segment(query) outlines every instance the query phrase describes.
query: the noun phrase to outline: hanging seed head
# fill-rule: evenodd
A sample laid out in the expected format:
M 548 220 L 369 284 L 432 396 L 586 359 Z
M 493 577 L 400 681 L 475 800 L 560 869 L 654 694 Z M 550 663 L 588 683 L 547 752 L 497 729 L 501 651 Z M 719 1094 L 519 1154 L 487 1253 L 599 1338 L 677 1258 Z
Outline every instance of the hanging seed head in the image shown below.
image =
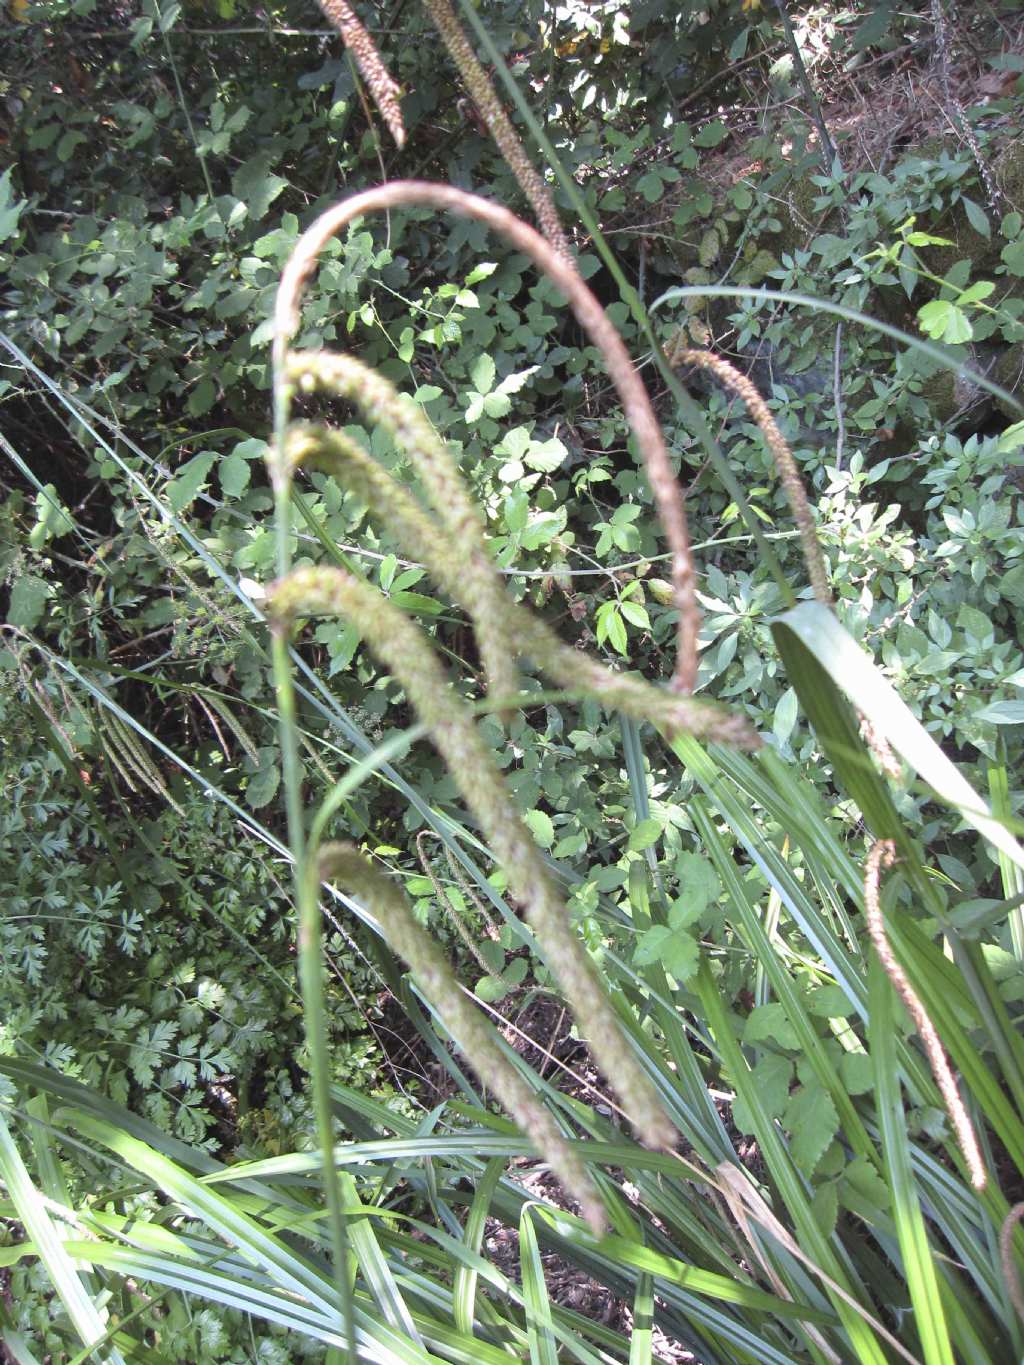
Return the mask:
M 726 359 L 711 352 L 670 343 L 665 353 L 673 367 L 684 364 L 695 365 L 713 374 L 722 384 L 740 397 L 763 434 L 789 502 L 800 536 L 805 562 L 816 600 L 830 606 L 832 599 L 827 569 L 818 539 L 813 515 L 795 459 L 770 410 L 754 384 Z
M 572 262 L 572 253 L 551 194 L 526 152 L 487 73 L 478 60 L 448 0 L 425 0 L 428 9 L 479 113 L 533 209 L 544 236 L 565 261 Z
M 351 54 L 397 146 L 402 148 L 406 136 L 399 102 L 400 86 L 390 75 L 371 36 L 345 0 L 319 0 L 321 9 L 339 32 L 346 47 Z
M 931 1018 L 894 953 L 887 937 L 879 890 L 882 869 L 890 868 L 897 860 L 894 840 L 882 839 L 874 843 L 867 856 L 864 875 L 864 901 L 868 930 L 881 964 L 916 1025 L 975 1189 L 983 1190 L 987 1182 L 987 1173 L 971 1120 L 961 1097 L 947 1056 Z
M 579 1201 L 584 1216 L 598 1237 L 605 1231 L 606 1221 L 603 1204 L 578 1153 L 498 1046 L 490 1026 L 461 988 L 441 949 L 417 922 L 407 897 L 394 881 L 378 869 L 351 844 L 327 844 L 320 853 L 320 879 L 334 881 L 365 902 L 378 921 L 390 948 L 406 960 L 418 983 L 483 1084 L 495 1093 L 511 1116 L 541 1152 L 568 1192 Z

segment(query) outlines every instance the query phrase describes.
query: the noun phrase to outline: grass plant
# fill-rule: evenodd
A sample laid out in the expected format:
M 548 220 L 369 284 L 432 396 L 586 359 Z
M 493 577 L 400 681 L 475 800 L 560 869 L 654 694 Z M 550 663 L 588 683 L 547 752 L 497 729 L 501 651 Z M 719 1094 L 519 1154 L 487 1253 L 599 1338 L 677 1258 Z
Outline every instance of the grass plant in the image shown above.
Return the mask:
M 84 702 L 107 721 L 113 769 L 169 803 L 168 772 L 232 812 L 240 842 L 269 848 L 294 873 L 300 989 L 316 1114 L 317 1146 L 228 1164 L 38 1058 L 0 1054 L 0 1213 L 25 1232 L 0 1250 L 0 1268 L 39 1265 L 68 1361 L 160 1361 L 164 1304 L 215 1305 L 233 1321 L 262 1323 L 330 1362 L 653 1362 L 664 1339 L 706 1365 L 1002 1362 L 1023 1359 L 1024 1056 L 1018 999 L 1004 988 L 992 946 L 1001 935 L 1020 953 L 1023 853 L 998 762 L 990 768 L 991 808 L 916 717 L 834 611 L 807 501 L 794 494 L 816 600 L 804 600 L 778 570 L 784 609 L 772 625 L 779 656 L 831 778 L 831 800 L 794 753 L 761 742 L 742 714 L 693 696 L 700 620 L 684 501 L 649 401 L 623 344 L 567 256 L 502 208 L 446 187 L 394 182 L 329 210 L 300 241 L 280 288 L 275 339 L 274 441 L 268 457 L 275 502 L 278 579 L 254 594 L 171 504 L 152 460 L 7 339 L 2 342 L 84 445 L 100 451 L 239 617 L 238 634 L 273 676 L 285 783 L 286 840 L 118 702 L 110 660 L 88 660 L 17 629 L 16 672 L 27 691 L 60 680 L 35 708 L 48 746 L 69 771 L 75 756 L 65 713 Z M 604 357 L 635 435 L 668 539 L 679 624 L 672 687 L 662 688 L 566 646 L 537 614 L 509 597 L 456 464 L 417 404 L 354 359 L 296 348 L 299 297 L 327 240 L 366 213 L 422 205 L 469 214 L 502 232 L 563 290 Z M 528 1067 L 420 928 L 387 855 L 328 837 L 365 783 L 383 783 L 427 825 L 512 943 L 572 1010 L 597 1066 L 594 1078 Z M 564 709 L 587 700 L 603 705 L 629 782 L 628 841 L 599 864 L 622 875 L 598 885 L 582 927 L 567 904 L 581 879 L 539 845 L 502 781 L 495 729 L 537 698 Z M 412 1114 L 336 1080 L 330 1064 L 321 925 L 327 905 L 373 934 L 390 988 L 447 1078 L 449 1097 Z M 387 522 L 475 631 L 486 685 L 480 694 L 444 668 L 425 631 L 354 571 L 294 484 L 300 467 L 326 470 Z M 321 615 L 354 621 L 417 713 L 405 731 L 374 743 L 303 655 L 296 622 Z M 411 457 L 427 506 L 344 430 L 291 418 L 298 397 L 323 393 L 351 402 Z M 949 829 L 972 830 L 978 861 L 999 871 L 1002 901 L 956 905 L 940 852 Z M 464 805 L 446 809 L 402 772 L 409 750 L 427 737 L 442 755 Z M 556 1265 L 620 1304 L 613 1326 L 567 1307 L 551 1290 Z M 304 744 L 343 772 L 314 811 L 304 805 Z M 18 1365 L 39 1360 L 0 1298 L 0 1341 Z M 673 763 L 678 825 L 654 819 L 665 762 Z M 517 1268 L 488 1251 L 488 1220 L 517 1235 Z M 301 517 L 326 559 L 294 566 L 293 530 Z M 556 691 L 522 692 L 520 661 L 548 675 Z M 746 503 L 702 417 L 709 458 Z M 861 720 L 903 763 L 881 769 Z M 78 773 L 97 841 L 115 843 Z M 241 939 L 256 971 L 270 968 L 257 945 Z M 207 702 L 232 730 L 227 701 L 210 693 Z M 672 392 L 683 393 L 658 346 Z

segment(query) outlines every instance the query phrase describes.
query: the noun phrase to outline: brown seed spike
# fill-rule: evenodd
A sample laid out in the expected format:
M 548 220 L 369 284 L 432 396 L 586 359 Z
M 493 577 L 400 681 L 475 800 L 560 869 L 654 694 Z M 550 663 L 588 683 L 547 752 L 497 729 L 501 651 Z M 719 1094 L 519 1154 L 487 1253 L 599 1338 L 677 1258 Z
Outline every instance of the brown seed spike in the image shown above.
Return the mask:
M 987 1185 L 987 1173 L 972 1123 L 960 1095 L 950 1063 L 931 1018 L 894 953 L 887 937 L 880 899 L 881 872 L 896 863 L 896 846 L 892 839 L 880 839 L 870 849 L 865 863 L 864 880 L 864 901 L 868 930 L 881 964 L 916 1025 L 953 1127 L 974 1188 L 982 1191 Z
M 405 131 L 399 102 L 400 86 L 390 75 L 371 36 L 345 0 L 319 0 L 321 9 L 339 32 L 367 85 L 372 97 L 396 144 L 400 148 L 404 145 Z

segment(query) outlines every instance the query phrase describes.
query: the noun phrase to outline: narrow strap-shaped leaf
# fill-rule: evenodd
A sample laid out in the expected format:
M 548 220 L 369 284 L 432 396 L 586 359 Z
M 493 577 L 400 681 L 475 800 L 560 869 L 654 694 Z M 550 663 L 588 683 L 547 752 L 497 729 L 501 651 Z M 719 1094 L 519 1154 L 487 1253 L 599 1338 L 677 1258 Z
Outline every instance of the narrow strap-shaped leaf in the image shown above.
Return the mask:
M 490 1210 L 495 1190 L 504 1170 L 504 1162 L 495 1158 L 488 1162 L 483 1176 L 478 1185 L 465 1222 L 464 1237 L 466 1246 L 475 1253 L 480 1253 L 486 1219 Z M 454 1320 L 459 1330 L 471 1335 L 473 1329 L 478 1273 L 474 1268 L 460 1263 L 456 1272 L 454 1284 Z
M 520 1259 L 523 1290 L 527 1319 L 531 1365 L 558 1365 L 558 1354 L 554 1335 L 551 1308 L 543 1267 L 531 1214 L 532 1206 L 528 1203 L 523 1205 L 519 1225 Z
M 906 1120 L 901 1099 L 894 1043 L 896 1032 L 892 986 L 876 958 L 870 968 L 871 1006 L 870 1041 L 883 1148 L 893 1199 L 893 1211 L 916 1325 L 927 1365 L 954 1365 L 954 1357 L 946 1326 L 940 1292 L 910 1162 L 906 1130 Z
M 653 1279 L 649 1273 L 643 1272 L 638 1277 L 632 1305 L 633 1324 L 630 1348 L 629 1365 L 652 1365 L 652 1355 L 654 1306 Z
M 55 1289 L 75 1330 L 86 1345 L 96 1342 L 106 1335 L 107 1323 L 88 1293 L 68 1253 L 64 1242 L 48 1213 L 42 1196 L 30 1176 L 4 1117 L 0 1113 L 0 1172 L 30 1239 L 34 1242 Z M 115 1365 L 124 1365 L 124 1357 L 112 1346 L 103 1358 Z
M 844 780 L 868 817 L 877 803 L 877 792 L 862 802 L 858 795 L 867 784 L 864 766 L 867 762 L 863 744 L 849 743 L 849 720 L 845 747 L 831 697 L 815 686 L 807 668 L 809 655 L 875 729 L 902 756 L 928 785 L 1016 866 L 1024 870 L 1024 851 L 922 725 L 864 650 L 852 638 L 830 609 L 818 603 L 803 602 L 773 623 L 772 630 L 789 673 L 819 735 L 833 737 L 836 765 L 843 764 L 845 748 Z M 879 837 L 895 837 L 896 831 L 902 832 L 902 823 L 896 818 L 893 829 L 875 829 Z M 803 650 L 793 649 L 797 641 Z

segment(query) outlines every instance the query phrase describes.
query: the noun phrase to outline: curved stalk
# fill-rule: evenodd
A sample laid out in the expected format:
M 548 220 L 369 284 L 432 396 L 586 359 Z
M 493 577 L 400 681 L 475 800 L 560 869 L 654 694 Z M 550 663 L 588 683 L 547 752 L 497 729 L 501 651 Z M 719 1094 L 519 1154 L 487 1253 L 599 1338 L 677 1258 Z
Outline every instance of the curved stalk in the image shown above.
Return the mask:
M 502 206 L 450 186 L 416 181 L 398 181 L 354 195 L 322 214 L 300 238 L 282 276 L 275 307 L 274 368 L 283 376 L 288 346 L 299 327 L 299 304 L 304 287 L 326 242 L 353 219 L 392 208 L 429 206 L 486 223 L 530 259 L 564 293 L 582 327 L 602 354 L 640 451 L 672 556 L 670 572 L 678 614 L 676 665 L 671 685 L 674 690 L 689 694 L 696 680 L 698 632 L 701 618 L 695 590 L 695 574 L 690 547 L 685 504 L 651 401 L 620 336 L 597 299 L 570 263 L 562 259 L 545 238 Z

